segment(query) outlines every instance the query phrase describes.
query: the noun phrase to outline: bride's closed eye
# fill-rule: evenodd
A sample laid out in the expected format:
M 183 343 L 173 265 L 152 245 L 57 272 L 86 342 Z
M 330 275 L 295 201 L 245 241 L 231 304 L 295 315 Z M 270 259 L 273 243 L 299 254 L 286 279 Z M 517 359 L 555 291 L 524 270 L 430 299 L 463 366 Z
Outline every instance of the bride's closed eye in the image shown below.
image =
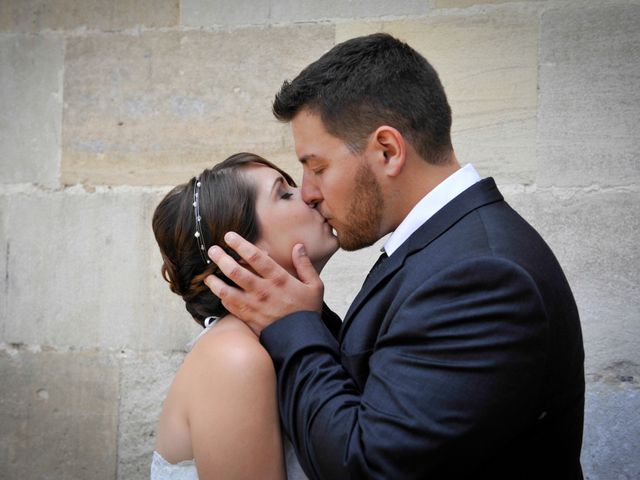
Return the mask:
M 293 193 L 289 192 L 285 192 L 280 195 L 280 198 L 286 200 L 290 199 L 293 195 Z

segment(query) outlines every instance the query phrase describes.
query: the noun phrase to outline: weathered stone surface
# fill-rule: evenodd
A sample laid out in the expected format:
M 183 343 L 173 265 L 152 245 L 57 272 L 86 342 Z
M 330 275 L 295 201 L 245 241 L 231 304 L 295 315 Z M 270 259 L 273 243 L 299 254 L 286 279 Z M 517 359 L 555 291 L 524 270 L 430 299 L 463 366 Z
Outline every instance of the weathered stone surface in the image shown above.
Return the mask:
M 0 383 L 4 386 L 0 392 L 0 468 L 3 478 L 12 479 L 43 478 L 62 478 L 70 480 L 102 479 L 109 480 L 115 478 L 117 459 L 116 455 L 118 388 L 118 365 L 111 356 L 96 353 L 31 351 L 3 347 L 0 351 Z
M 81 28 L 103 30 L 115 30 L 129 28 L 137 26 L 152 27 L 165 27 L 177 25 L 179 16 L 179 0 L 114 0 L 110 1 L 92 0 L 3 0 L 0 4 L 0 31 L 32 33 L 47 30 L 67 30 Z
M 437 8 L 463 8 L 478 5 L 499 4 L 512 2 L 514 0 L 434 0 L 434 6 Z M 532 0 L 525 0 L 530 1 Z
M 390 2 L 383 0 L 366 1 L 362 0 L 352 0 L 347 2 L 339 0 L 334 0 L 319 2 L 312 0 L 274 0 L 258 2 L 250 0 L 243 0 L 232 3 L 222 0 L 183 0 L 181 7 L 182 25 L 193 26 L 220 25 L 244 25 L 274 23 L 315 22 L 330 19 L 357 18 L 370 18 L 390 16 L 417 15 L 423 15 L 429 12 L 429 2 L 422 0 L 400 0 L 396 2 Z
M 151 229 L 151 215 L 161 196 L 156 192 L 112 191 L 90 194 L 78 188 L 54 193 L 15 194 L 5 197 L 5 240 L 10 249 L 6 263 L 6 314 L 1 320 L 4 342 L 71 347 L 131 348 L 139 350 L 158 349 L 181 349 L 197 329 L 178 297 L 170 292 L 160 273 L 161 260 Z
M 155 442 L 156 428 L 163 401 L 174 376 L 185 357 L 183 352 L 172 352 L 168 353 L 156 352 L 139 353 L 129 352 L 122 355 L 121 392 L 119 411 L 118 454 L 118 479 L 125 480 L 148 479 L 150 462 Z
M 62 98 L 62 81 L 64 48 L 62 39 L 53 37 L 1 36 L 0 44 L 0 183 L 37 183 L 50 186 L 57 184 L 60 165 Z
M 271 15 L 275 20 L 286 22 L 315 21 L 325 19 L 350 19 L 380 17 L 390 16 L 421 15 L 428 13 L 429 9 L 428 2 L 420 0 L 399 0 L 395 2 L 390 2 L 383 0 L 354 0 L 346 2 L 339 0 L 332 0 L 324 2 L 319 2 L 312 0 L 276 0 L 272 2 Z
M 536 120 L 537 98 L 536 94 L 538 19 L 533 11 L 516 12 L 513 8 L 490 13 L 479 13 L 473 16 L 455 15 L 429 17 L 419 20 L 337 24 L 335 41 L 339 42 L 349 38 L 377 31 L 385 31 L 407 42 L 427 58 L 436 69 L 446 90 L 453 113 L 452 133 L 454 146 L 461 163 L 474 163 L 485 175 L 492 175 L 503 183 L 533 183 L 536 173 Z
M 5 319 L 7 318 L 8 298 L 8 276 L 7 263 L 10 252 L 10 244 L 8 240 L 6 222 L 7 200 L 5 196 L 0 195 L 0 273 L 0 291 L 2 294 L 0 297 L 0 344 L 5 337 L 4 336 Z
M 568 186 L 637 184 L 640 178 L 640 88 L 640 4 L 602 4 L 597 2 L 574 4 L 545 12 L 542 18 L 540 58 L 539 165 L 540 170 L 538 180 L 540 185 Z
M 581 461 L 586 479 L 626 479 L 630 480 L 640 478 L 640 422 L 638 422 L 638 412 L 640 408 L 640 386 L 637 373 L 638 369 L 636 364 L 636 374 L 631 381 L 629 375 L 622 374 L 618 376 L 617 382 L 607 383 L 587 383 L 583 445 Z
M 640 219 L 638 114 L 640 110 L 638 1 L 526 0 L 446 0 L 386 2 L 331 2 L 181 0 L 183 30 L 178 29 L 178 0 L 154 1 L 0 0 L 0 353 L 0 478 L 146 479 L 158 413 L 167 388 L 184 355 L 184 345 L 200 331 L 159 275 L 160 259 L 150 228 L 151 213 L 166 189 L 77 187 L 57 192 L 61 171 L 66 184 L 174 185 L 236 150 L 256 150 L 299 176 L 288 126 L 277 124 L 270 114 L 271 102 L 280 85 L 340 40 L 376 31 L 389 31 L 417 47 L 439 70 L 454 110 L 454 141 L 462 163 L 473 162 L 483 175 L 494 175 L 510 203 L 540 231 L 556 253 L 572 285 L 582 317 L 588 381 L 583 460 L 586 479 L 639 478 L 638 445 L 640 302 L 639 243 Z M 343 316 L 380 251 L 375 247 L 358 252 L 338 252 L 323 272 L 326 302 Z M 232 28 L 250 23 L 262 27 Z M 271 26 L 299 22 L 306 25 Z
M 283 80 L 292 77 L 333 43 L 333 28 L 326 25 L 261 29 L 240 29 L 228 32 L 183 32 L 145 33 L 139 36 L 99 36 L 69 39 L 66 53 L 65 94 L 62 177 L 65 183 L 85 182 L 111 184 L 174 184 L 184 181 L 195 173 L 238 151 L 252 151 L 281 161 L 285 169 L 296 164 L 289 127 L 276 121 L 271 114 L 271 103 Z
M 640 247 L 640 192 L 619 191 L 599 192 L 595 191 L 576 194 L 571 196 L 540 191 L 520 202 L 534 207 L 530 217 L 526 215 L 552 248 L 562 266 L 572 288 L 581 316 L 586 356 L 585 365 L 587 373 L 596 372 L 615 362 L 630 361 L 640 364 L 640 352 L 636 346 L 640 335 L 640 272 Z
M 181 7 L 181 24 L 187 26 L 228 25 L 251 25 L 269 23 L 271 10 L 271 1 L 236 0 L 235 2 L 230 2 L 223 0 L 182 0 Z

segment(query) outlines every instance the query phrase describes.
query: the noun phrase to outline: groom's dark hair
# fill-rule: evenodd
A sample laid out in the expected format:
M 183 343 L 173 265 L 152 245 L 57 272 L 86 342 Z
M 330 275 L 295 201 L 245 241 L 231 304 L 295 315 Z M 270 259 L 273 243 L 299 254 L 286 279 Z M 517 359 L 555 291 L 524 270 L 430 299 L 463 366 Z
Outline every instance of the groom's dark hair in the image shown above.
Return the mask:
M 387 34 L 379 33 L 352 39 L 339 44 L 308 66 L 292 81 L 285 81 L 275 98 L 272 111 L 280 121 L 290 122 L 302 108 L 308 108 L 312 112 L 319 115 L 325 127 L 330 134 L 341 139 L 355 152 L 361 152 L 368 136 L 381 125 L 388 125 L 397 129 L 409 141 L 420 156 L 430 163 L 436 164 L 446 162 L 452 149 L 450 136 L 451 122 L 451 110 L 437 73 L 425 58 L 405 43 Z

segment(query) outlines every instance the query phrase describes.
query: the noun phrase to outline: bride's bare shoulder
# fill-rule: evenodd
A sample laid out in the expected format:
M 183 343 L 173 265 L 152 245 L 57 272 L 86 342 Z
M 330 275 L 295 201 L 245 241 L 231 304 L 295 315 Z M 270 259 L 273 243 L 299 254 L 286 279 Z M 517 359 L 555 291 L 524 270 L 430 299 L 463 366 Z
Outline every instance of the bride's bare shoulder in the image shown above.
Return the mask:
M 225 375 L 263 375 L 266 371 L 273 372 L 273 365 L 270 357 L 259 341 L 258 337 L 241 321 L 235 317 L 228 315 L 222 319 L 208 332 L 199 339 L 192 350 L 187 356 L 185 363 L 193 363 L 199 365 L 203 368 L 215 371 L 224 370 Z

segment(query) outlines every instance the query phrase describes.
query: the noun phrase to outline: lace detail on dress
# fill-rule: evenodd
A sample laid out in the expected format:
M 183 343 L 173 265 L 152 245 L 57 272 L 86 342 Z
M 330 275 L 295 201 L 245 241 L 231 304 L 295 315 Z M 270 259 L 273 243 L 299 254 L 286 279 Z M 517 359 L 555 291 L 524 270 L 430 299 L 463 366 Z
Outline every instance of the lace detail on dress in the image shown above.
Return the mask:
M 198 480 L 198 476 L 194 460 L 188 460 L 180 462 L 176 464 L 172 464 L 168 462 L 156 451 L 154 451 L 150 472 L 150 480 Z

